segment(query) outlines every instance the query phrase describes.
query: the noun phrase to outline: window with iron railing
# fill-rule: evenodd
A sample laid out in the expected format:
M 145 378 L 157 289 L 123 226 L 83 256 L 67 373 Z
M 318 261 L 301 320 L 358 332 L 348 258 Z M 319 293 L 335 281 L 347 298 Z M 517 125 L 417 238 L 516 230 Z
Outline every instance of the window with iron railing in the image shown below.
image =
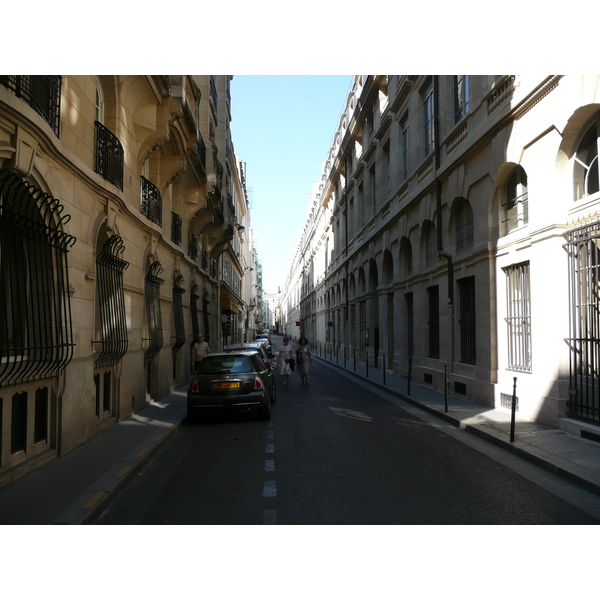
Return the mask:
M 145 295 L 148 337 L 145 341 L 149 342 L 144 357 L 149 358 L 156 356 L 163 346 L 164 341 L 162 323 L 162 315 L 160 307 L 160 287 L 164 284 L 164 280 L 160 276 L 164 270 L 159 261 L 155 261 L 150 267 L 145 279 Z
M 141 180 L 141 213 L 152 222 L 162 227 L 162 197 L 158 188 L 142 175 Z
M 201 264 L 201 268 L 207 271 L 208 271 L 209 267 L 209 255 L 208 250 L 203 248 L 202 251 Z
M 38 113 L 51 127 L 56 135 L 59 136 L 60 114 L 61 76 L 53 75 L 0 75 L 0 83 L 9 89 L 18 97 L 22 99 Z
M 172 213 L 171 241 L 177 245 L 182 247 L 182 218 L 178 215 L 176 213 Z
M 217 261 L 213 259 L 212 261 L 211 259 L 210 274 L 211 277 L 216 279 L 217 277 Z
M 199 241 L 198 237 L 189 231 L 188 236 L 188 256 L 193 260 L 197 261 L 199 253 Z
M 124 153 L 123 148 L 119 140 L 111 131 L 98 121 L 96 121 L 96 157 L 95 172 L 121 190 L 123 190 Z
M 128 340 L 123 280 L 123 272 L 130 264 L 119 256 L 125 251 L 122 239 L 119 235 L 112 235 L 105 243 L 96 261 L 97 274 L 96 279 L 96 288 L 97 300 L 99 308 L 98 339 L 93 341 L 102 349 L 95 361 L 95 367 L 102 367 L 118 363 L 128 350 Z
M 33 381 L 60 375 L 73 356 L 73 343 L 67 255 L 70 248 L 77 240 L 63 231 L 71 216 L 62 213 L 63 207 L 59 201 L 44 193 L 11 171 L 0 168 L 0 308 L 0 387 L 28 381 Z
M 435 285 L 427 288 L 429 306 L 428 313 L 429 347 L 428 356 L 431 358 L 439 358 L 440 354 L 440 331 L 439 308 L 439 286 Z

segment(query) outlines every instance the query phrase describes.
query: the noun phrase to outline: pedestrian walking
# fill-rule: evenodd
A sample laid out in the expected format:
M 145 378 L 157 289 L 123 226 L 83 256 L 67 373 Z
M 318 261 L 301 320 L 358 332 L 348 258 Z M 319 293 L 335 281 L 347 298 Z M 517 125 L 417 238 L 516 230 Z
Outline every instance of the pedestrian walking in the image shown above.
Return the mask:
M 298 373 L 301 377 L 302 384 L 308 384 L 310 369 L 310 365 L 312 362 L 312 356 L 309 348 L 307 339 L 303 336 L 299 341 L 299 346 L 296 352 L 297 357 Z
M 287 384 L 289 381 L 289 376 L 294 369 L 294 362 L 295 364 L 293 347 L 289 344 L 289 338 L 284 336 L 282 346 L 280 346 L 278 354 L 278 363 L 281 367 L 281 374 L 283 377 L 283 384 Z
M 208 344 L 204 339 L 203 334 L 198 334 L 197 341 L 193 344 L 192 348 L 191 357 L 192 365 L 191 365 L 196 373 L 200 363 L 210 352 L 210 348 Z

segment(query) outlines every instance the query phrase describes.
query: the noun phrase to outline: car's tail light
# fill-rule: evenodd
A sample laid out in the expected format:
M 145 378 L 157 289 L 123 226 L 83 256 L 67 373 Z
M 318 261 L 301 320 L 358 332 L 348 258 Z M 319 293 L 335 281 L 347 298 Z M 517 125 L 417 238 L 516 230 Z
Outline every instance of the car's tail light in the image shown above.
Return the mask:
M 255 376 L 254 389 L 258 390 L 263 389 L 263 384 L 261 378 L 257 376 L 256 378 Z
M 193 379 L 191 385 L 191 391 L 192 393 L 196 393 L 199 391 L 199 387 L 198 382 L 196 379 Z

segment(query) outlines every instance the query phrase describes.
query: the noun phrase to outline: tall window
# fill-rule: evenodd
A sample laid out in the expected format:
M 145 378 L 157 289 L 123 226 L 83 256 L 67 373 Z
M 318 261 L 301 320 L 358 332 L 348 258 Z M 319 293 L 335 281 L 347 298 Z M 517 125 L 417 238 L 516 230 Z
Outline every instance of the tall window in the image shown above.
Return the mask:
M 98 311 L 97 326 L 97 338 L 94 342 L 100 346 L 101 352 L 94 362 L 98 368 L 117 363 L 126 353 L 128 346 L 128 340 L 123 281 L 123 271 L 128 268 L 129 263 L 121 258 L 124 248 L 123 242 L 120 236 L 114 235 L 107 239 L 97 257 L 96 264 L 97 275 L 96 280 L 96 294 Z
M 505 232 L 507 233 L 528 223 L 528 199 L 527 176 L 522 166 L 517 166 L 508 179 L 505 188 L 504 220 L 505 224 Z
M 75 242 L 75 238 L 62 230 L 70 217 L 61 213 L 63 208 L 59 201 L 51 197 L 8 170 L 0 168 L 0 386 L 41 379 L 58 375 L 71 360 L 73 350 L 67 257 L 69 249 Z
M 528 261 L 505 268 L 506 280 L 507 305 L 506 314 L 508 355 L 508 369 L 530 373 L 532 368 L 531 343 L 531 312 L 530 289 L 530 266 Z
M 422 111 L 423 121 L 423 139 L 424 157 L 429 156 L 433 150 L 434 144 L 434 104 L 433 87 L 431 84 L 423 95 Z
M 408 179 L 409 169 L 409 132 L 408 115 L 405 115 L 402 120 L 400 124 L 401 132 L 401 163 L 402 181 L 406 181 Z
M 574 158 L 574 181 L 575 199 L 577 200 L 600 191 L 599 180 L 598 145 L 599 130 L 598 123 L 600 116 L 597 116 L 593 124 L 589 127 L 579 143 Z
M 435 225 L 428 220 L 425 225 L 425 230 L 424 234 L 425 238 L 425 262 L 426 266 L 432 266 L 438 261 L 437 244 L 437 231 Z
M 460 361 L 463 363 L 476 365 L 476 336 L 475 319 L 476 315 L 475 306 L 475 277 L 468 277 L 458 280 L 460 296 L 460 322 L 459 320 L 461 347 Z
M 470 205 L 467 200 L 463 200 L 458 208 L 456 215 L 456 226 L 455 230 L 456 244 L 456 252 L 459 253 L 473 247 L 474 241 L 473 212 Z
M 388 200 L 391 189 L 391 175 L 390 152 L 390 146 L 389 142 L 385 144 L 383 149 L 384 159 L 384 164 L 386 180 L 386 185 L 387 197 L 385 199 L 386 202 Z
M 439 336 L 440 332 L 439 311 L 439 287 L 438 285 L 427 288 L 428 298 L 428 317 L 429 339 L 429 352 L 428 354 L 430 358 L 439 358 L 440 348 L 440 340 Z
M 407 333 L 406 337 L 407 347 L 407 352 L 409 357 L 412 357 L 414 352 L 414 320 L 413 297 L 413 293 L 412 292 L 405 294 L 406 314 L 406 321 Z
M 454 104 L 454 118 L 456 123 L 466 115 L 469 110 L 469 79 L 468 75 L 455 75 L 453 78 Z
M 375 164 L 370 168 L 369 173 L 371 188 L 371 194 L 372 214 L 375 215 L 376 213 L 376 175 Z
M 150 267 L 145 278 L 145 295 L 148 336 L 148 346 L 145 352 L 145 357 L 150 358 L 156 355 L 162 349 L 164 340 L 163 336 L 162 319 L 160 305 L 160 287 L 164 284 L 164 280 L 159 276 L 164 271 L 159 261 L 155 261 Z

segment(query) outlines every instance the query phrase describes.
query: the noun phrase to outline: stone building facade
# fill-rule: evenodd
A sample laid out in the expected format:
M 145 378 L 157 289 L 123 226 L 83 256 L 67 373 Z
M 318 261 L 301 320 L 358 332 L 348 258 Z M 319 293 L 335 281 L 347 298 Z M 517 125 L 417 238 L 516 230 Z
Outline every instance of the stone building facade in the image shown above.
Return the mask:
M 311 342 L 383 368 L 443 391 L 446 381 L 450 393 L 493 407 L 508 406 L 515 384 L 519 411 L 542 423 L 591 436 L 600 434 L 600 312 L 599 279 L 600 197 L 598 151 L 600 128 L 600 77 L 534 75 L 458 76 L 356 76 L 311 203 L 282 298 L 283 325 L 288 335 L 306 335 Z
M 95 436 L 100 430 L 142 409 L 150 400 L 159 400 L 189 381 L 191 368 L 190 343 L 201 331 L 215 350 L 225 341 L 241 341 L 247 304 L 244 262 L 250 260 L 250 219 L 241 164 L 235 156 L 229 126 L 231 119 L 230 76 L 106 76 L 0 76 L 0 303 L 0 484 L 4 485 L 53 457 L 63 454 Z

